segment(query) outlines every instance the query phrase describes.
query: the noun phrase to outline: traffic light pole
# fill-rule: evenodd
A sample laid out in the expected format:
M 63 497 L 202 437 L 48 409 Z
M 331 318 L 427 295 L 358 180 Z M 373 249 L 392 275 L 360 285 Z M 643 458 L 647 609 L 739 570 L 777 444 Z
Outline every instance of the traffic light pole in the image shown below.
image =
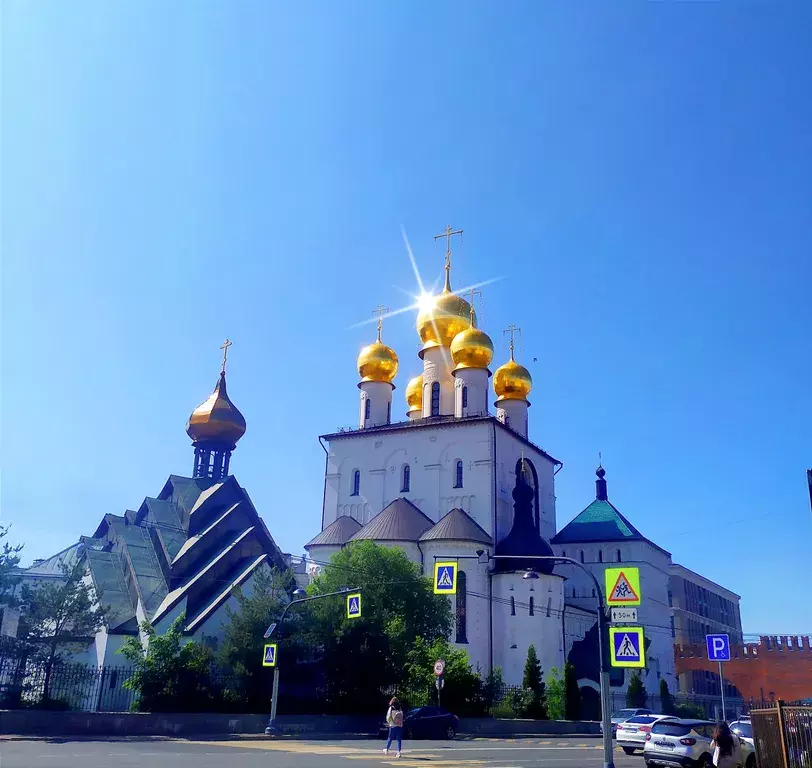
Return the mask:
M 294 599 L 287 603 L 277 622 L 271 624 L 263 637 L 268 640 L 277 628 L 281 626 L 288 611 L 291 607 L 297 604 L 309 602 L 333 596 L 349 594 L 355 592 L 360 592 L 359 588 L 346 588 L 334 592 Z M 274 669 L 272 693 L 271 711 L 268 725 L 265 730 L 266 735 L 272 735 L 275 731 L 275 724 L 277 713 L 278 696 L 279 686 L 279 658 L 277 653 Z

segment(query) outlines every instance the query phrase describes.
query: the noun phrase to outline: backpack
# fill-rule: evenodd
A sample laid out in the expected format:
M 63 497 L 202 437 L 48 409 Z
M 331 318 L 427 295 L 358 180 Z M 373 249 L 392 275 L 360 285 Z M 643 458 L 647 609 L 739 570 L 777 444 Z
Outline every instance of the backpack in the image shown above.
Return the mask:
M 392 715 L 393 726 L 398 727 L 403 727 L 403 719 L 404 719 L 402 710 L 398 709 L 399 710 L 393 710 Z

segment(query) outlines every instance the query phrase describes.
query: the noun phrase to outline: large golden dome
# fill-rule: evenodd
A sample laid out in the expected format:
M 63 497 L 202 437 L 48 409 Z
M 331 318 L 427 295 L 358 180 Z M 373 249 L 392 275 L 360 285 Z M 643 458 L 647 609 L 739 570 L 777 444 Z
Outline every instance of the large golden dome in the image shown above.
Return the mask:
M 478 328 L 472 326 L 456 335 L 452 341 L 450 350 L 452 358 L 456 366 L 455 370 L 470 368 L 487 369 L 493 357 L 494 348 L 489 336 Z
M 357 361 L 358 370 L 363 382 L 385 382 L 391 384 L 397 373 L 399 363 L 397 355 L 393 349 L 381 342 L 380 336 L 375 342 L 363 348 L 359 354 Z
M 494 390 L 497 396 L 497 401 L 510 399 L 519 400 L 526 400 L 532 388 L 532 378 L 528 370 L 523 366 L 515 362 L 511 354 L 509 361 L 497 369 L 494 375 L 493 384 Z
M 217 442 L 224 443 L 234 446 L 246 431 L 246 420 L 227 395 L 225 372 L 221 372 L 214 390 L 207 400 L 200 405 L 194 410 L 189 418 L 186 429 L 188 435 L 196 442 Z
M 449 346 L 457 334 L 471 327 L 472 321 L 472 312 L 470 304 L 463 298 L 451 292 L 448 273 L 447 269 L 444 291 L 436 296 L 426 297 L 421 306 L 417 319 L 417 330 L 424 345 L 420 353 L 421 358 L 424 350 L 437 346 Z
M 422 413 L 423 389 L 424 380 L 422 374 L 411 379 L 406 386 L 405 397 L 408 408 L 407 414 L 418 412 Z

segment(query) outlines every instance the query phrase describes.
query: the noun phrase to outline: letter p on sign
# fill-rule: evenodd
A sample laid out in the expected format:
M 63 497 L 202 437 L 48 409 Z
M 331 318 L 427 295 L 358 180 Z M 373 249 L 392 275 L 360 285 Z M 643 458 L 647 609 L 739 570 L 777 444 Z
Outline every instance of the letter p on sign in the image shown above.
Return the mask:
M 725 634 L 719 634 L 717 635 L 706 635 L 706 640 L 708 660 L 720 662 L 731 660 L 731 653 L 729 635 Z

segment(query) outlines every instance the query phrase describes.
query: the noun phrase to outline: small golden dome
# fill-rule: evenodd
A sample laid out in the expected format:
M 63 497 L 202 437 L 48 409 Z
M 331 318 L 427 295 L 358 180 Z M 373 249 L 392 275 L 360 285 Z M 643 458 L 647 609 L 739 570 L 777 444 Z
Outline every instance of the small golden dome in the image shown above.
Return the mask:
M 456 335 L 472 326 L 472 312 L 470 304 L 463 298 L 451 292 L 447 270 L 445 287 L 440 295 L 427 297 L 421 303 L 421 307 L 417 319 L 417 330 L 424 345 L 420 354 L 427 349 L 436 346 L 449 346 Z
M 218 442 L 234 445 L 244 434 L 246 430 L 246 421 L 240 412 L 228 397 L 226 386 L 225 372 L 221 372 L 218 382 L 209 398 L 195 409 L 189 418 L 186 429 L 188 435 L 196 442 Z
M 497 396 L 497 401 L 510 399 L 519 400 L 526 400 L 532 388 L 532 378 L 528 370 L 523 366 L 515 362 L 511 354 L 510 360 L 495 371 L 493 382 L 494 390 Z
M 408 408 L 408 414 L 415 412 L 422 412 L 423 388 L 424 381 L 422 374 L 411 379 L 408 383 L 405 392 L 405 397 Z
M 357 361 L 358 370 L 363 382 L 382 382 L 391 383 L 397 373 L 399 364 L 397 355 L 393 349 L 381 342 L 380 336 L 375 342 L 363 348 L 359 354 Z
M 494 348 L 489 336 L 478 328 L 472 326 L 456 335 L 452 341 L 450 350 L 452 359 L 456 365 L 455 370 L 469 368 L 487 369 L 493 357 Z

